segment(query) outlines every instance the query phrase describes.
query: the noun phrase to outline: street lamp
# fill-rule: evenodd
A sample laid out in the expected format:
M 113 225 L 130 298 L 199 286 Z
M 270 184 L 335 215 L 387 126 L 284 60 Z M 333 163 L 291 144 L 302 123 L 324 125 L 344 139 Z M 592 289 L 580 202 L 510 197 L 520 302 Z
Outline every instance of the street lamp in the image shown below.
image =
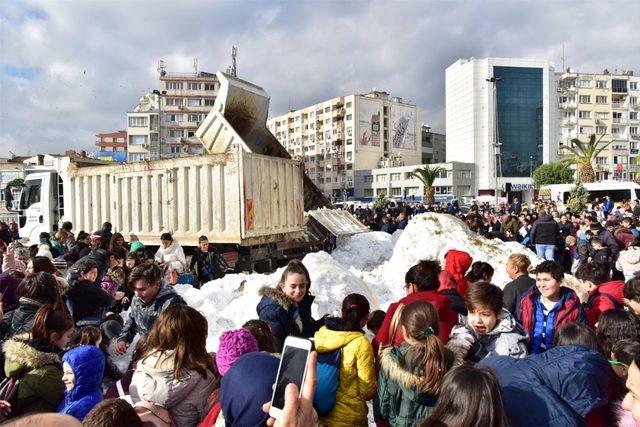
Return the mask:
M 499 141 L 498 122 L 497 99 L 497 82 L 501 80 L 501 77 L 494 76 L 486 79 L 484 79 L 492 85 L 493 98 L 494 128 L 492 145 L 494 149 L 495 158 L 494 163 L 495 167 L 494 172 L 494 189 L 497 205 L 499 202 L 499 191 L 498 178 L 500 171 L 500 146 L 502 145 Z
M 530 156 L 530 177 L 532 177 L 533 163 L 533 156 Z

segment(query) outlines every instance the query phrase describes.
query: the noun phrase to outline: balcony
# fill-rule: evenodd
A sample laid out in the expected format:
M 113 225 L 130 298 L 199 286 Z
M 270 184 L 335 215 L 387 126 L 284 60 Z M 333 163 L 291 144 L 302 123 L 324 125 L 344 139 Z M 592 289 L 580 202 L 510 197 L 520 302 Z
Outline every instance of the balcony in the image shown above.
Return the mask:
M 626 109 L 626 104 L 623 102 L 618 101 L 614 101 L 613 103 L 612 101 L 612 108 L 617 109 Z
M 630 103 L 630 108 L 634 110 L 640 110 L 640 104 L 636 103 L 632 103 L 631 105 Z
M 631 134 L 630 137 L 634 140 L 640 140 L 640 134 Z
M 575 126 L 577 123 L 575 118 L 566 118 L 568 119 L 563 119 L 562 124 L 562 126 L 569 127 Z
M 561 87 L 561 92 L 564 93 L 568 94 L 572 94 L 576 93 L 577 89 L 575 86 L 571 85 L 572 86 Z
M 575 73 L 568 73 L 566 72 L 562 74 L 561 79 L 562 80 L 576 79 L 577 78 L 577 74 Z
M 566 110 L 574 110 L 578 107 L 577 106 L 576 102 L 572 101 L 568 102 L 566 102 L 560 103 L 560 108 Z
M 627 118 L 616 118 L 614 117 L 612 121 L 614 124 L 627 125 L 628 123 L 628 122 Z

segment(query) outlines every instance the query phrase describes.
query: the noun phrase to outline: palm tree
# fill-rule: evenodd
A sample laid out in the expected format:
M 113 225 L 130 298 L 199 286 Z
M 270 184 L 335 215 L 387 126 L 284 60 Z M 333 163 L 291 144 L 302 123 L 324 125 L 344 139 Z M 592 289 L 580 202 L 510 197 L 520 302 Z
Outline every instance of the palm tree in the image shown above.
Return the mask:
M 431 204 L 435 202 L 434 195 L 433 183 L 440 173 L 445 171 L 444 167 L 438 166 L 431 168 L 429 166 L 425 166 L 417 169 L 410 173 L 410 176 L 414 177 L 418 179 L 422 182 L 424 186 L 424 190 L 423 201 L 428 204 Z
M 578 179 L 581 183 L 595 182 L 595 173 L 593 165 L 598 155 L 612 143 L 610 141 L 598 147 L 602 136 L 596 141 L 596 135 L 592 134 L 589 138 L 589 142 L 582 142 L 577 138 L 571 139 L 571 146 L 564 145 L 560 148 L 571 154 L 560 161 L 573 165 L 577 165 Z

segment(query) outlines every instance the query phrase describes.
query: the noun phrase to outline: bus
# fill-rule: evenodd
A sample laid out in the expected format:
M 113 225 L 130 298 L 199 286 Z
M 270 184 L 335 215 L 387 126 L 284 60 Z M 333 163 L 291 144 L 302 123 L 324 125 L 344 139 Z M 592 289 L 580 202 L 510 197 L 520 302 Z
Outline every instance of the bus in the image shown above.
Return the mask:
M 619 204 L 625 201 L 634 201 L 640 199 L 640 185 L 634 182 L 624 182 L 613 180 L 607 180 L 596 182 L 583 184 L 589 193 L 588 203 L 592 203 L 597 199 L 601 202 L 608 194 L 615 204 Z M 567 202 L 569 195 L 575 184 L 556 184 L 541 186 L 538 195 L 538 200 L 550 200 L 559 205 L 563 205 Z

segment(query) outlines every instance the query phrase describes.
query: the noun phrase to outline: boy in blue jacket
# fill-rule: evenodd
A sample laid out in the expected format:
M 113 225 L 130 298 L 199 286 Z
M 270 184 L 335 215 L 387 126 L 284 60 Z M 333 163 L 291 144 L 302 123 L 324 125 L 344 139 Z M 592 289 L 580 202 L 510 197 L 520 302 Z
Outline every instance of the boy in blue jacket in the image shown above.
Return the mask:
M 105 360 L 101 350 L 94 346 L 83 345 L 74 348 L 65 354 L 62 359 L 63 363 L 63 375 L 62 379 L 66 387 L 65 396 L 57 411 L 59 413 L 70 415 L 81 421 L 96 404 L 100 403 L 103 399 L 102 393 L 100 387 L 104 372 Z

